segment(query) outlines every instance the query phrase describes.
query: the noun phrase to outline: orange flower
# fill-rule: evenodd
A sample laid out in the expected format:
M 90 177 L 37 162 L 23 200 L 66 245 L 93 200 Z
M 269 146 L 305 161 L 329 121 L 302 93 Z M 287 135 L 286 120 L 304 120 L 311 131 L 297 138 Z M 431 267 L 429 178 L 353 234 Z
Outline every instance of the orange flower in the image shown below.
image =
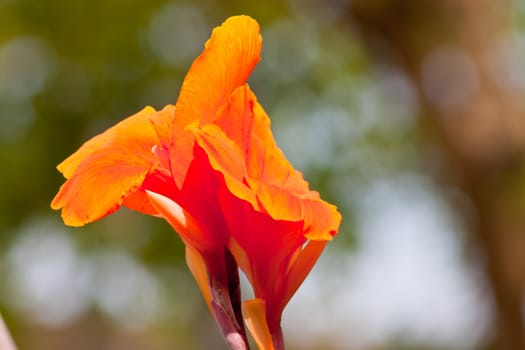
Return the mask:
M 245 303 L 243 308 L 246 321 L 260 349 L 284 349 L 280 325 L 282 311 L 313 266 L 328 241 L 336 234 L 341 218 L 335 207 L 321 200 L 317 192 L 310 191 L 300 172 L 294 169 L 276 145 L 270 129 L 270 120 L 245 82 L 260 58 L 261 40 L 257 23 L 246 15 L 230 18 L 214 30 L 202 53 L 194 62 L 184 81 L 176 106 L 169 105 L 160 111 L 148 107 L 88 141 L 57 167 L 67 180 L 51 203 L 53 209 L 62 209 L 63 222 L 72 226 L 80 226 L 99 219 L 115 211 L 122 205 L 147 214 L 164 217 L 185 241 L 187 263 L 224 335 L 233 350 L 246 348 L 239 297 L 237 264 L 245 272 L 254 289 L 255 299 Z

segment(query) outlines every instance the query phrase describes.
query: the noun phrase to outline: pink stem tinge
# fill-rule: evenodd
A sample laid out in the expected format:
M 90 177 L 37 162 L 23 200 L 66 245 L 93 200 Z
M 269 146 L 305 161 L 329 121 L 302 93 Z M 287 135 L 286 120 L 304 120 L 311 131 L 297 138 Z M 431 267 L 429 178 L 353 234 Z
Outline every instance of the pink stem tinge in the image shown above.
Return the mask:
M 0 349 L 3 350 L 16 350 L 16 347 L 2 318 L 0 314 Z

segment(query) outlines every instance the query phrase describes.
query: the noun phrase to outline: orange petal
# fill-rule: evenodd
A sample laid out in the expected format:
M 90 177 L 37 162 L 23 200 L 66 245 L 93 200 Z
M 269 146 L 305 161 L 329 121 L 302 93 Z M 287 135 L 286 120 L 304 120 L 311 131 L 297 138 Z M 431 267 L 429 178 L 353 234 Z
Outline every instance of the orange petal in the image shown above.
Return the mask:
M 342 217 L 337 211 L 336 207 L 320 199 L 319 193 L 311 190 L 300 172 L 296 170 L 286 158 L 277 145 L 270 129 L 270 120 L 259 103 L 255 103 L 253 109 L 253 118 L 250 142 L 247 153 L 248 157 L 246 166 L 249 178 L 248 182 L 251 188 L 256 189 L 257 197 L 261 204 L 274 219 L 295 221 L 304 220 L 306 237 L 313 240 L 330 240 L 336 233 Z
M 234 257 L 237 264 L 243 271 L 248 281 L 253 281 L 253 277 L 252 273 L 251 264 L 249 257 L 246 252 L 239 244 L 234 238 L 230 238 L 227 247 L 231 253 Z
M 331 240 L 334 235 L 337 234 L 342 218 L 341 214 L 337 211 L 337 207 L 322 200 L 318 199 L 308 199 L 304 201 L 303 215 L 305 222 L 305 237 L 313 241 Z
M 158 191 L 165 193 L 170 191 L 173 187 L 173 176 L 169 171 L 171 167 L 170 151 L 171 147 L 171 141 L 175 108 L 173 105 L 168 105 L 162 110 L 151 115 L 149 119 L 154 128 L 158 138 L 158 143 L 152 146 L 151 151 L 156 158 L 156 162 L 158 162 L 160 177 L 156 176 L 154 181 L 150 181 L 147 183 L 143 183 L 142 190 L 132 193 L 124 199 L 122 205 L 145 214 L 154 215 L 158 215 L 157 211 L 153 207 L 147 197 L 143 189 L 148 188 L 149 190 Z M 164 191 L 160 191 L 161 187 Z
M 256 102 L 256 97 L 247 84 L 245 84 L 234 90 L 226 103 L 221 106 L 217 113 L 216 120 L 212 123 L 218 126 L 239 148 L 244 157 L 249 151 L 250 139 L 252 136 L 252 129 L 254 120 L 253 109 Z
M 88 163 L 83 163 L 77 168 L 77 172 L 63 185 L 51 203 L 51 207 L 56 210 L 62 209 L 62 217 L 66 225 L 73 226 L 80 226 L 99 219 L 117 210 L 122 203 L 124 198 L 138 189 L 148 173 L 150 164 L 140 164 L 130 165 L 127 158 L 107 157 L 96 154 L 87 158 Z
M 252 190 L 243 182 L 244 176 L 246 172 L 243 162 L 243 157 L 239 148 L 233 141 L 229 139 L 221 129 L 213 124 L 209 124 L 200 128 L 192 128 L 191 130 L 194 134 L 198 145 L 206 152 L 211 166 L 216 170 L 222 173 L 226 184 L 228 188 L 234 195 L 251 203 L 255 208 L 259 208 L 256 197 Z
M 212 295 L 210 287 L 210 284 L 204 259 L 200 253 L 190 245 L 186 244 L 185 247 L 185 257 L 187 265 L 190 271 L 194 277 L 212 315 L 215 314 L 211 303 Z
M 310 240 L 330 240 L 338 228 L 341 218 L 335 207 L 321 200 L 318 193 L 308 189 L 308 184 L 303 178 L 301 173 L 294 169 L 276 144 L 270 129 L 270 120 L 247 85 L 243 85 L 235 90 L 225 104 L 219 110 L 215 123 L 200 127 L 196 126 L 189 128 L 195 134 L 197 142 L 207 153 L 212 167 L 222 173 L 229 190 L 232 194 L 251 203 L 253 207 L 259 209 L 260 204 L 274 219 L 292 221 L 305 220 L 305 233 Z
M 125 197 L 122 203 L 122 205 L 128 208 L 145 214 L 157 216 L 159 214 L 153 206 L 152 206 L 144 192 L 140 191 L 136 191 L 129 194 L 129 196 Z
M 274 219 L 295 221 L 312 218 L 306 225 L 310 239 L 330 239 L 339 224 L 340 216 L 334 207 L 321 200 L 318 193 L 308 189 L 308 184 L 303 178 L 301 173 L 293 168 L 275 142 L 270 127 L 270 120 L 247 85 L 243 85 L 234 91 L 227 103 L 222 106 L 214 123 L 203 127 L 196 133 L 199 145 L 206 150 L 215 169 L 223 173 L 230 191 L 238 197 L 250 201 L 254 207 L 260 203 Z M 248 186 L 257 196 L 257 200 L 251 199 L 244 191 L 247 186 L 239 186 L 238 181 Z M 216 130 L 214 125 L 222 130 L 223 134 Z M 232 181 L 229 176 L 236 178 L 238 182 Z
M 306 278 L 319 258 L 327 243 L 327 241 L 310 241 L 295 257 L 295 259 L 291 259 L 284 285 L 283 284 L 284 293 L 280 294 L 284 297 L 281 302 L 280 308 L 283 309 Z
M 166 118 L 173 115 L 173 106 L 168 106 L 161 112 L 155 112 L 150 106 L 134 115 L 127 118 L 108 130 L 86 142 L 80 149 L 60 164 L 58 168 L 64 175 L 67 180 L 51 203 L 51 207 L 56 210 L 62 209 L 62 216 L 65 223 L 72 226 L 80 226 L 101 218 L 117 210 L 123 203 L 125 199 L 136 193 L 149 173 L 160 166 L 159 161 L 152 151 L 153 146 L 162 145 L 157 128 L 153 123 L 153 119 L 158 113 Z
M 301 173 L 294 168 L 277 145 L 271 131 L 271 125 L 270 120 L 263 108 L 259 103 L 255 103 L 253 109 L 253 118 L 249 148 L 247 163 L 248 172 L 250 177 L 257 179 L 263 182 L 273 184 L 286 189 L 293 193 L 302 193 L 308 191 L 308 184 L 304 179 Z
M 226 173 L 236 179 L 242 181 L 246 172 L 243 163 L 243 157 L 239 148 L 232 140 L 228 138 L 224 132 L 218 127 L 212 124 L 209 124 L 199 128 L 198 127 L 190 129 L 196 137 L 198 143 L 205 151 L 214 168 L 219 168 L 221 172 Z
M 204 50 L 194 61 L 184 80 L 177 103 L 177 116 L 174 121 L 173 147 L 178 154 L 172 154 L 172 171 L 175 182 L 180 189 L 184 178 L 192 160 L 193 140 L 191 133 L 184 131 L 186 126 L 194 122 L 205 124 L 213 120 L 219 107 L 224 103 L 235 89 L 245 83 L 254 67 L 259 62 L 262 42 L 257 22 L 248 16 L 236 16 L 228 18 L 221 26 L 214 28 L 210 39 L 206 42 Z
M 228 98 L 235 88 L 244 84 L 255 66 L 259 62 L 262 42 L 257 21 L 247 16 L 235 16 L 229 18 L 220 26 L 214 29 L 210 39 L 206 42 L 204 50 L 200 56 L 195 59 L 183 83 L 177 103 L 178 118 L 184 119 L 184 125 L 200 120 L 204 125 L 214 119 L 217 110 Z
M 154 113 L 154 109 L 148 108 L 124 120 L 112 128 L 88 141 L 76 152 L 57 167 L 68 179 L 51 203 L 51 207 L 57 210 L 62 208 L 62 216 L 66 225 L 79 226 L 98 219 L 118 209 L 125 197 L 139 188 L 154 162 L 151 156 L 151 144 L 155 143 L 156 135 L 148 120 L 150 114 Z M 141 130 L 141 134 L 136 133 Z
M 243 85 L 234 91 L 227 102 L 219 109 L 216 119 L 213 123 L 219 127 L 240 149 L 247 171 L 247 175 L 251 178 L 281 186 L 293 192 L 303 192 L 308 189 L 308 184 L 304 180 L 301 173 L 293 168 L 275 142 L 271 129 L 271 121 L 257 100 L 255 95 L 250 89 L 248 85 Z
M 105 148 L 108 148 L 113 140 L 119 132 L 122 133 L 123 131 L 132 129 L 136 127 L 136 125 L 145 125 L 150 115 L 154 114 L 155 110 L 151 107 L 148 106 L 141 111 L 123 120 L 113 127 L 100 134 L 95 136 L 86 142 L 74 153 L 57 166 L 57 169 L 63 174 L 66 179 L 69 179 L 81 162 L 91 155 Z
M 274 350 L 274 348 L 271 335 L 267 324 L 266 317 L 265 300 L 258 298 L 243 302 L 242 310 L 246 324 L 259 349 L 260 350 Z
M 228 101 L 222 106 L 214 123 L 200 127 L 195 126 L 190 128 L 196 137 L 197 142 L 206 152 L 214 169 L 223 173 L 228 189 L 237 197 L 248 201 L 257 209 L 261 203 L 274 219 L 294 221 L 303 220 L 305 213 L 311 214 L 315 211 L 323 211 L 322 219 L 339 215 L 335 208 L 320 200 L 318 193 L 308 190 L 308 185 L 300 173 L 294 169 L 277 146 L 271 133 L 269 119 L 257 102 L 255 96 L 246 84 L 234 90 Z M 331 233 L 340 223 L 335 219 L 333 223 L 326 221 L 320 226 L 315 214 L 310 216 L 314 221 L 307 223 L 309 237 L 313 239 L 331 239 Z
M 248 182 L 251 188 L 257 189 L 257 197 L 263 207 L 274 219 L 292 221 L 304 220 L 304 231 L 307 238 L 313 240 L 331 240 L 332 236 L 336 234 L 341 221 L 341 216 L 336 207 L 320 199 L 318 193 L 314 191 L 309 191 L 302 194 L 295 194 L 286 189 L 270 184 L 257 182 L 250 180 Z

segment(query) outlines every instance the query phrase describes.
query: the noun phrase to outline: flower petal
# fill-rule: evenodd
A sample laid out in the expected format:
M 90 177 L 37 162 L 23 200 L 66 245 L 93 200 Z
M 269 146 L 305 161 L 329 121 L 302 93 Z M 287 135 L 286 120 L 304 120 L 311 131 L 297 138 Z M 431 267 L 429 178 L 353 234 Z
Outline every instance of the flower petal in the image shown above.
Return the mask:
M 127 158 L 109 158 L 97 153 L 87 158 L 88 163 L 83 163 L 77 168 L 78 174 L 76 173 L 62 186 L 52 202 L 51 207 L 56 210 L 62 209 L 62 217 L 66 225 L 73 226 L 80 226 L 99 219 L 116 211 L 122 203 L 125 197 L 139 188 L 149 171 L 150 164 L 140 164 L 130 165 Z
M 192 160 L 193 135 L 184 129 L 192 123 L 203 124 L 211 122 L 215 117 L 218 109 L 228 98 L 235 89 L 245 83 L 254 67 L 259 62 L 262 42 L 258 24 L 255 20 L 247 16 L 236 16 L 228 18 L 221 26 L 214 29 L 210 38 L 205 45 L 204 51 L 194 61 L 184 80 L 177 102 L 177 115 L 174 121 L 173 149 L 177 150 L 171 154 L 172 171 L 175 183 L 180 188 Z
M 200 128 L 195 128 L 191 129 L 195 136 L 198 145 L 206 152 L 211 166 L 223 175 L 227 187 L 234 195 L 251 203 L 254 208 L 259 208 L 256 196 L 252 190 L 247 185 L 244 181 L 246 170 L 244 167 L 242 154 L 238 146 L 231 140 L 227 136 L 220 128 L 212 124 L 209 124 Z
M 200 121 L 204 124 L 212 121 L 215 117 L 217 109 L 226 101 L 235 88 L 244 84 L 255 66 L 259 62 L 262 42 L 258 24 L 255 20 L 247 16 L 236 16 L 228 18 L 221 26 L 214 29 L 210 39 L 206 42 L 204 51 L 193 63 L 183 83 L 177 103 L 177 110 L 179 117 L 184 120 L 186 125 L 195 121 Z
M 283 284 L 281 287 L 284 289 L 283 296 L 281 303 L 280 308 L 284 309 L 286 305 L 306 278 L 319 258 L 327 243 L 327 241 L 309 241 L 305 247 L 301 247 L 299 253 L 290 260 L 290 265 Z
M 181 237 L 187 246 L 189 245 L 198 249 L 202 248 L 203 236 L 205 235 L 204 231 L 197 221 L 182 207 L 171 199 L 163 195 L 146 190 L 146 195 L 153 206 L 159 213 L 174 229 Z
M 234 197 L 228 190 L 221 192 L 219 197 L 231 236 L 228 247 L 235 258 L 240 268 L 244 271 L 254 290 L 256 297 L 265 299 L 267 303 L 267 308 L 272 311 L 267 314 L 268 322 L 273 326 L 279 324 L 281 311 L 278 307 L 285 296 L 285 289 L 278 287 L 287 274 L 290 259 L 293 253 L 305 243 L 306 239 L 303 234 L 303 222 L 278 221 L 272 218 L 266 213 L 255 210 L 251 204 L 243 200 Z
M 214 169 L 222 173 L 228 187 L 232 194 L 251 203 L 255 209 L 267 211 L 275 220 L 298 221 L 305 220 L 305 235 L 311 240 L 330 240 L 337 230 L 341 219 L 336 207 L 321 200 L 317 192 L 308 190 L 308 184 L 303 178 L 301 173 L 293 168 L 275 142 L 270 127 L 270 120 L 247 85 L 243 85 L 235 90 L 228 101 L 220 108 L 216 121 L 212 124 L 190 128 L 196 137 L 197 142 L 206 152 Z
M 274 348 L 270 331 L 267 324 L 265 302 L 263 299 L 255 298 L 257 299 L 247 300 L 242 305 L 243 314 L 248 328 L 257 345 L 260 350 L 273 350 Z
M 308 186 L 301 173 L 291 165 L 277 145 L 271 131 L 271 123 L 269 118 L 248 85 L 243 85 L 234 91 L 227 102 L 221 108 L 214 123 L 239 147 L 249 177 L 260 181 L 277 185 L 295 193 L 301 193 L 307 190 Z
M 332 236 L 336 234 L 341 221 L 341 216 L 336 207 L 320 199 L 318 192 L 312 191 L 308 191 L 301 195 L 298 195 L 272 184 L 257 182 L 249 179 L 248 184 L 257 192 L 257 197 L 264 209 L 275 219 L 291 221 L 304 220 L 304 236 L 311 240 L 331 240 Z
M 173 106 L 169 106 L 160 112 L 156 112 L 150 106 L 134 115 L 127 118 L 108 130 L 88 141 L 76 152 L 59 165 L 58 169 L 63 173 L 67 180 L 62 186 L 52 202 L 51 207 L 56 210 L 62 209 L 62 216 L 65 223 L 72 226 L 80 226 L 99 219 L 117 210 L 126 199 L 137 192 L 148 175 L 161 166 L 157 157 L 152 151 L 153 146 L 164 144 L 152 119 L 160 115 L 167 118 L 173 115 Z M 137 203 L 142 201 L 135 199 Z
M 205 261 L 201 254 L 195 249 L 190 245 L 185 245 L 185 259 L 188 267 L 190 271 L 194 277 L 206 303 L 212 315 L 214 315 L 214 312 L 211 301 L 212 301 L 212 294 Z
M 98 135 L 85 142 L 78 150 L 58 165 L 57 168 L 64 176 L 67 180 L 71 177 L 76 169 L 80 164 L 83 161 L 89 156 L 97 152 L 102 148 L 106 148 L 111 141 L 115 138 L 117 133 L 127 130 L 133 129 L 135 125 L 139 125 L 147 123 L 147 119 L 156 111 L 153 108 L 148 106 L 139 112 L 123 120 L 113 127 Z

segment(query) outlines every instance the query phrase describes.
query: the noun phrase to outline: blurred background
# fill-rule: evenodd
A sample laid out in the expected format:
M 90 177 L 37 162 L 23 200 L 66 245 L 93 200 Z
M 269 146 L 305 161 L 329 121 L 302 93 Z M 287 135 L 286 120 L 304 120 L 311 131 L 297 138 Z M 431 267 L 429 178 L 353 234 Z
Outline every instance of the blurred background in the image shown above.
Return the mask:
M 0 310 L 20 349 L 97 349 L 102 350 L 225 349 L 222 339 L 183 261 L 183 245 L 164 221 L 125 210 L 84 228 L 68 228 L 48 206 L 63 180 L 54 167 L 89 138 L 149 104 L 158 109 L 176 100 L 182 79 L 213 28 L 230 15 L 247 13 L 259 21 L 263 35 L 263 58 L 249 82 L 273 121 L 272 128 L 281 148 L 323 198 L 338 205 L 344 219 L 341 230 L 285 311 L 283 323 L 288 349 L 525 349 L 524 322 L 525 256 L 525 2 L 497 0 L 293 0 L 244 1 L 32 0 L 0 0 Z

